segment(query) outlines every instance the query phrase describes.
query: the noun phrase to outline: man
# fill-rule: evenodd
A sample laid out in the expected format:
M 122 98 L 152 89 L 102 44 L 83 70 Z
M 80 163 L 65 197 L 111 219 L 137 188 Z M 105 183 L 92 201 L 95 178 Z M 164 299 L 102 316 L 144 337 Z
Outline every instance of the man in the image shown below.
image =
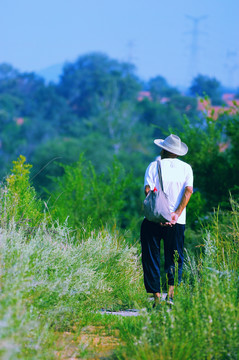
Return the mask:
M 174 293 L 175 269 L 175 253 L 178 258 L 178 283 L 180 283 L 182 277 L 184 237 L 186 218 L 186 207 L 193 191 L 193 173 L 190 165 L 178 159 L 179 156 L 184 156 L 188 151 L 187 145 L 182 142 L 178 136 L 172 134 L 165 139 L 154 139 L 154 143 L 161 148 L 161 160 L 160 157 L 163 188 L 168 197 L 171 215 L 171 221 L 164 223 L 155 223 L 150 221 L 145 218 L 142 223 L 141 228 L 142 261 L 144 274 L 144 280 L 146 291 L 154 294 L 154 308 L 160 301 L 160 240 L 164 239 L 164 247 L 165 269 L 168 281 L 168 301 L 172 302 Z M 146 195 L 155 188 L 159 189 L 159 185 L 157 161 L 153 161 L 148 167 L 145 174 L 144 186 Z

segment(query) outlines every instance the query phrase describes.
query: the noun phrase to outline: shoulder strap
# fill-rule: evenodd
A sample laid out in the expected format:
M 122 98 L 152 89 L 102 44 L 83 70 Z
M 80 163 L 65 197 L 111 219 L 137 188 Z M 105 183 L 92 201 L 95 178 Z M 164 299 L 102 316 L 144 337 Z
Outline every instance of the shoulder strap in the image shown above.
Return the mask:
M 162 191 L 164 191 L 163 187 L 162 176 L 161 165 L 159 160 L 157 160 L 158 174 L 159 179 L 159 183 L 161 187 Z

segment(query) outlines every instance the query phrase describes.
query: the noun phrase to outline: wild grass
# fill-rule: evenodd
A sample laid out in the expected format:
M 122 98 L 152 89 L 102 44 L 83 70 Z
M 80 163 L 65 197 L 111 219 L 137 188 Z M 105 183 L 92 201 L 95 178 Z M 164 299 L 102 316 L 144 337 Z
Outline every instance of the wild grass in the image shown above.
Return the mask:
M 144 289 L 139 246 L 130 246 L 123 234 L 115 229 L 87 230 L 87 235 L 76 232 L 65 223 L 51 222 L 48 216 L 40 212 L 39 202 L 34 200 L 36 195 L 25 181 L 24 192 L 20 177 L 12 179 L 14 186 L 9 196 L 8 188 L 4 187 L 1 194 L 0 265 L 1 286 L 0 299 L 0 359 L 56 359 L 60 348 L 65 346 L 67 339 L 73 339 L 72 352 L 75 358 L 86 359 L 95 355 L 90 345 L 79 341 L 87 325 L 93 326 L 96 331 L 103 331 L 110 335 L 117 334 L 118 347 L 106 356 L 110 359 L 179 360 L 238 359 L 239 347 L 238 319 L 239 277 L 238 271 L 239 259 L 239 208 L 237 202 L 231 201 L 232 211 L 215 213 L 209 226 L 205 227 L 197 252 L 186 251 L 183 281 L 180 286 L 176 286 L 174 305 L 171 309 L 166 303 L 162 303 L 161 310 L 154 310 Z M 103 315 L 98 311 L 103 308 L 110 310 L 137 308 L 141 310 L 139 317 L 125 318 L 109 315 Z M 36 204 L 39 216 L 35 217 L 35 209 L 30 207 L 23 211 L 30 199 L 32 206 Z M 14 198 L 19 194 L 17 205 L 22 207 L 13 209 Z
M 92 234 L 85 242 L 77 243 L 69 228 L 57 225 L 51 228 L 39 227 L 38 231 L 29 240 L 21 229 L 17 229 L 14 223 L 6 230 L 2 228 L 0 241 L 1 245 L 1 329 L 2 348 L 7 353 L 12 352 L 13 356 L 25 359 L 28 354 L 40 359 L 41 347 L 45 352 L 45 341 L 48 345 L 54 331 L 69 331 L 76 325 L 81 327 L 94 312 L 102 308 L 113 309 L 136 307 L 141 307 L 146 298 L 143 288 L 140 263 L 136 248 L 130 247 L 116 234 L 110 234 L 107 230 Z M 8 340 L 4 344 L 4 339 Z
M 187 254 L 185 265 L 183 283 L 176 289 L 175 304 L 170 312 L 167 305 L 163 303 L 161 311 L 153 311 L 144 290 L 142 282 L 142 273 L 138 249 L 129 246 L 117 232 L 113 234 L 105 230 L 91 235 L 86 241 L 80 243 L 75 240 L 74 233 L 68 227 L 57 224 L 51 227 L 42 225 L 31 239 L 25 235 L 25 229 L 17 228 L 13 222 L 5 229 L 1 228 L 1 282 L 0 333 L 1 355 L 3 359 L 53 359 L 56 352 L 56 340 L 60 332 L 69 331 L 80 334 L 81 328 L 87 324 L 104 326 L 108 331 L 118 329 L 122 345 L 114 352 L 114 356 L 119 359 L 238 359 L 238 268 L 234 268 L 238 263 L 238 235 L 232 232 L 233 227 L 237 226 L 238 214 L 234 212 L 226 216 L 231 232 L 226 232 L 225 224 L 221 230 L 216 216 L 213 228 L 205 233 L 199 258 Z M 103 308 L 116 310 L 133 307 L 143 309 L 139 318 L 121 318 L 98 314 L 97 311 Z M 86 351 L 78 348 L 78 353 L 88 356 Z
M 133 335 L 133 331 L 127 332 L 126 338 L 128 346 L 126 352 L 119 357 L 123 359 L 173 359 L 177 360 L 192 359 L 238 359 L 239 351 L 238 310 L 239 286 L 238 261 L 239 257 L 238 236 L 238 221 L 239 215 L 234 205 L 234 210 L 229 213 L 216 213 L 211 228 L 206 230 L 202 240 L 201 255 L 197 258 L 187 253 L 184 272 L 184 282 L 176 288 L 175 303 L 170 312 L 167 306 L 163 305 L 161 311 L 153 313 L 145 312 L 144 326 L 140 327 L 140 336 L 138 328 L 137 338 Z

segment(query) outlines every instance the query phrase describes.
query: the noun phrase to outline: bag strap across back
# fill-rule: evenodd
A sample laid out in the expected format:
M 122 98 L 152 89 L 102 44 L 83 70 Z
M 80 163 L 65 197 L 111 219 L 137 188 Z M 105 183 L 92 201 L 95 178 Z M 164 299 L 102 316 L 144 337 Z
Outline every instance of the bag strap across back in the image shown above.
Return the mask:
M 161 165 L 159 160 L 157 160 L 158 174 L 159 179 L 159 183 L 163 192 L 164 192 L 163 186 L 162 177 Z

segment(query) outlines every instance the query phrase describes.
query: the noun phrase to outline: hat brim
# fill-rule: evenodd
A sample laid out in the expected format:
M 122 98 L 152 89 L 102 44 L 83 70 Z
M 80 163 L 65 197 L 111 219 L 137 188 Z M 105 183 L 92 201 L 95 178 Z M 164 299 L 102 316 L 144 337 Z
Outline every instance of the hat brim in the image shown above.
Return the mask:
M 188 150 L 188 148 L 186 144 L 182 142 L 181 143 L 181 149 L 178 149 L 176 150 L 167 146 L 166 147 L 163 139 L 155 139 L 154 142 L 154 144 L 167 151 L 179 156 L 183 156 L 187 154 Z

